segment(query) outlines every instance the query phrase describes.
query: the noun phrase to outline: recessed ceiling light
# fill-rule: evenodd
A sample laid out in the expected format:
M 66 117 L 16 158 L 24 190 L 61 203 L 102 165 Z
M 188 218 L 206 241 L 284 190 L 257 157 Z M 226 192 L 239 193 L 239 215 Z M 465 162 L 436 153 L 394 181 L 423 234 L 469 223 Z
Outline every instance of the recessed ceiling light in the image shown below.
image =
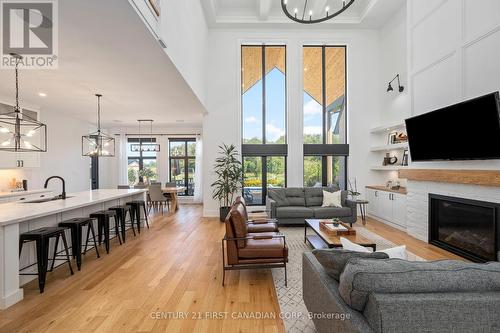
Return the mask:
M 46 97 L 47 95 L 47 94 L 43 92 L 39 92 L 39 96 L 42 97 Z

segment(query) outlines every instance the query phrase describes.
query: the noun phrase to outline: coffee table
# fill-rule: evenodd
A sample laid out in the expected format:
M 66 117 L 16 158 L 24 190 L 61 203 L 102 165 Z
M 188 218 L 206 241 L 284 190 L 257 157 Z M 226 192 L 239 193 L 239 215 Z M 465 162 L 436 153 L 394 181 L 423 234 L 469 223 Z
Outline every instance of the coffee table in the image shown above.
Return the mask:
M 309 242 L 313 248 L 317 249 L 324 248 L 337 248 L 342 247 L 340 237 L 344 237 L 350 241 L 365 247 L 371 247 L 376 252 L 376 244 L 372 241 L 368 239 L 357 234 L 355 235 L 336 236 L 332 236 L 327 234 L 321 230 L 319 225 L 320 219 L 306 219 L 304 227 L 304 241 L 305 243 Z M 307 229 L 310 228 L 315 232 L 315 235 L 307 235 Z

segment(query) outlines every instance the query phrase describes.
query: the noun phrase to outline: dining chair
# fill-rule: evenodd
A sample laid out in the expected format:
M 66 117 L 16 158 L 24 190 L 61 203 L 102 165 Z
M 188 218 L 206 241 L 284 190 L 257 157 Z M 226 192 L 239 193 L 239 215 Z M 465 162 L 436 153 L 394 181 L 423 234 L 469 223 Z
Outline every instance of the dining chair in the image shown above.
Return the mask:
M 128 185 L 119 185 L 118 184 L 117 189 L 130 189 L 130 186 Z
M 161 185 L 152 185 L 150 186 L 149 187 L 149 195 L 153 206 L 157 205 L 162 208 L 162 216 L 164 213 L 164 205 L 166 202 L 168 206 L 168 200 L 163 194 L 161 187 Z
M 167 205 L 170 212 L 170 202 L 171 204 L 173 200 L 172 193 L 164 193 L 164 195 L 167 199 Z M 177 186 L 175 182 L 166 182 L 165 185 L 165 187 L 170 188 L 176 187 Z

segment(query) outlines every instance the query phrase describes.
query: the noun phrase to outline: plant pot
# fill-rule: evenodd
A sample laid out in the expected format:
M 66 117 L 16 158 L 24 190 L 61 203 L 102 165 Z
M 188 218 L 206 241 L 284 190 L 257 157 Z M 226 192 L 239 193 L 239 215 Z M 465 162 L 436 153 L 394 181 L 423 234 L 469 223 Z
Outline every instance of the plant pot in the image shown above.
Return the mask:
M 226 206 L 227 207 L 220 207 L 219 212 L 220 210 L 220 221 L 223 222 L 225 221 L 226 217 L 228 214 L 230 210 L 230 207 Z

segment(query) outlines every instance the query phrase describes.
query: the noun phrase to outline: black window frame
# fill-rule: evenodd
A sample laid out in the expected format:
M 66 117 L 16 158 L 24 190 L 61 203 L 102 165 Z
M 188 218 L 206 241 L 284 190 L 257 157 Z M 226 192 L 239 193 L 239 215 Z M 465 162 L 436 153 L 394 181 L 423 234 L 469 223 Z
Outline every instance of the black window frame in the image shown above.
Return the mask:
M 143 152 L 144 151 L 140 150 L 137 152 L 131 152 L 133 153 L 137 153 L 140 155 L 129 155 L 128 150 L 128 144 L 127 147 L 127 166 L 129 162 L 129 160 L 138 160 L 139 162 L 139 171 L 143 170 L 144 164 L 144 160 L 156 160 L 157 162 L 158 156 L 143 156 Z M 127 138 L 127 143 L 136 143 L 141 144 L 156 143 L 156 138 L 138 138 L 130 137 L 132 138 Z M 138 182 L 143 182 L 143 177 L 139 176 Z
M 173 182 L 172 177 L 171 168 L 172 164 L 172 160 L 184 160 L 184 184 L 183 186 L 187 189 L 182 193 L 178 193 L 178 195 L 192 197 L 194 194 L 194 178 L 193 181 L 193 194 L 189 195 L 189 160 L 194 160 L 196 164 L 196 155 L 188 155 L 188 142 L 196 143 L 196 138 L 169 138 L 168 150 L 169 152 L 168 160 L 169 166 L 169 182 Z M 184 142 L 184 146 L 185 156 L 171 156 L 171 142 Z
M 345 164 L 344 173 L 344 177 L 345 181 L 342 189 L 346 190 L 348 181 L 349 144 L 347 143 L 348 135 L 348 89 L 348 73 L 347 60 L 348 52 L 347 45 L 303 45 L 303 50 L 308 47 L 315 48 L 321 47 L 322 51 L 322 79 L 322 144 L 303 144 L 303 153 L 304 157 L 309 156 L 321 156 L 322 160 L 322 186 L 328 186 L 328 176 L 327 172 L 328 168 L 328 157 L 344 157 Z M 344 144 L 326 144 L 327 139 L 328 107 L 326 103 L 327 94 L 326 89 L 326 49 L 331 47 L 332 48 L 344 48 L 345 55 L 344 64 L 345 69 L 344 74 L 345 75 L 344 80 L 345 84 L 344 91 L 344 120 L 345 138 Z M 338 121 L 336 126 L 340 125 Z
M 288 129 L 287 125 L 288 115 L 288 96 L 287 51 L 287 46 L 282 44 L 240 44 L 240 68 L 242 68 L 243 62 L 243 47 L 261 47 L 262 93 L 262 144 L 245 144 L 243 136 L 243 125 L 244 127 L 243 116 L 241 121 L 242 159 L 243 164 L 245 157 L 260 157 L 262 165 L 262 199 L 260 203 L 253 203 L 248 202 L 248 206 L 260 206 L 265 205 L 265 200 L 267 196 L 267 157 L 284 157 L 285 172 L 284 177 L 286 188 L 287 184 L 287 166 L 288 144 Z M 268 144 L 266 138 L 266 47 L 283 47 L 285 54 L 285 117 L 284 121 L 285 133 L 285 143 L 281 144 Z M 243 91 L 240 90 L 241 115 L 243 115 Z M 244 181 L 242 191 L 245 192 Z M 240 83 L 240 89 L 242 88 L 241 81 Z M 240 80 L 244 80 L 242 75 Z

